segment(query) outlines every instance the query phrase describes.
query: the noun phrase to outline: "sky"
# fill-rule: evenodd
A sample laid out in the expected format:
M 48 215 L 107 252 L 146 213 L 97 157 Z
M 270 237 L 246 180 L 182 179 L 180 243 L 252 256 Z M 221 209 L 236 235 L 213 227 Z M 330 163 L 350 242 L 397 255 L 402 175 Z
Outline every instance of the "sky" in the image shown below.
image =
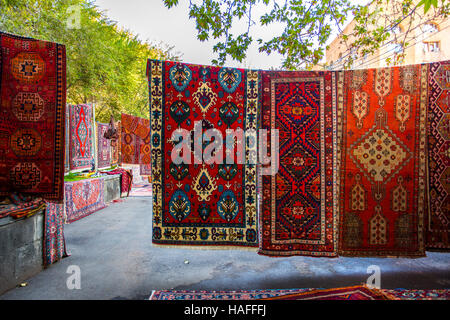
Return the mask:
M 95 4 L 111 19 L 117 22 L 119 26 L 129 30 L 141 39 L 156 43 L 162 42 L 170 46 L 174 46 L 174 51 L 182 53 L 181 60 L 186 63 L 203 64 L 211 64 L 212 59 L 217 58 L 213 50 L 214 41 L 201 42 L 198 38 L 194 20 L 188 17 L 188 0 L 180 0 L 178 6 L 169 9 L 165 7 L 162 0 L 94 0 Z M 230 67 L 250 68 L 259 69 L 281 68 L 282 56 L 276 53 L 268 54 L 258 52 L 258 47 L 254 40 L 247 53 L 247 58 L 241 63 L 230 58 L 226 60 L 226 65 Z M 264 40 L 268 40 L 274 36 L 281 33 L 283 29 L 282 25 L 272 25 L 265 27 L 258 26 L 252 27 L 251 34 L 254 39 L 262 38 Z M 258 17 L 269 8 L 262 5 L 255 8 L 254 16 Z M 234 33 L 241 32 L 247 28 L 244 22 L 237 25 Z

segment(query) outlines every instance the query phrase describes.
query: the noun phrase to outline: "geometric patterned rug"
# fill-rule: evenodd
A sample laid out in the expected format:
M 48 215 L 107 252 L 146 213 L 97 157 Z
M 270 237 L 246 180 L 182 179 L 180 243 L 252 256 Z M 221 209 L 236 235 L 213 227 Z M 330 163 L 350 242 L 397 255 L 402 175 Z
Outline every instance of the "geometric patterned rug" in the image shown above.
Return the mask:
M 140 159 L 140 148 L 142 139 L 136 134 L 137 129 L 141 118 L 131 115 L 122 113 L 121 116 L 121 147 L 122 163 L 131 164 L 139 164 Z
M 0 195 L 6 195 L 14 191 L 24 193 L 33 194 L 47 199 L 62 200 L 63 196 L 64 154 L 64 130 L 66 86 L 66 64 L 65 47 L 59 44 L 16 36 L 0 32 L 0 188 Z
M 298 255 L 331 256 L 420 257 L 425 256 L 425 246 L 444 249 L 448 247 L 449 215 L 447 196 L 446 167 L 449 146 L 447 132 L 450 124 L 447 107 L 449 100 L 447 63 L 336 72 L 257 72 L 241 69 L 223 68 L 164 61 L 149 60 L 147 67 L 150 95 L 152 166 L 142 166 L 142 172 L 151 169 L 153 188 L 153 243 L 168 245 L 256 246 L 259 240 L 259 253 L 276 256 Z M 206 164 L 200 156 L 200 163 L 172 164 L 171 153 L 177 143 L 171 138 L 176 129 L 185 129 L 192 148 L 199 143 L 193 132 L 198 128 L 219 130 L 223 136 L 226 129 L 258 128 L 260 120 L 263 129 L 279 129 L 280 162 L 277 175 L 262 175 L 259 186 L 255 166 Z M 127 128 L 127 140 L 130 163 L 138 163 L 142 144 L 134 133 L 138 126 L 131 116 L 122 115 L 122 126 Z M 257 217 L 257 186 L 261 187 L 260 222 Z M 427 155 L 430 162 L 430 194 L 427 195 Z M 427 138 L 435 142 L 433 151 L 427 154 Z M 434 121 L 431 129 L 427 128 L 427 115 Z M 430 101 L 433 108 L 427 110 Z
M 47 202 L 47 206 L 45 214 L 44 231 L 44 239 L 43 243 L 44 249 L 43 257 L 44 263 L 44 267 L 52 264 L 67 256 L 65 240 L 64 235 L 64 204 L 62 203 Z
M 120 165 L 121 160 L 121 133 L 122 129 L 120 120 L 116 124 L 117 134 L 118 132 L 118 138 L 115 140 L 111 140 L 111 164 L 112 166 L 116 165 Z
M 111 166 L 111 140 L 105 138 L 104 135 L 108 128 L 108 124 L 105 124 L 97 122 L 97 154 L 98 164 L 97 166 L 100 170 L 102 168 L 106 168 Z
M 137 134 L 141 137 L 140 144 L 140 152 L 139 157 L 140 171 L 140 175 L 143 176 L 151 175 L 151 150 L 150 127 L 150 120 L 141 118 L 137 130 Z
M 427 66 L 413 65 L 411 66 L 338 72 L 338 90 L 337 94 L 339 119 L 338 134 L 340 153 L 338 166 L 340 170 L 340 255 L 355 256 L 387 256 L 420 257 L 425 255 L 424 231 L 426 171 L 426 123 L 427 101 Z
M 65 149 L 64 156 L 65 154 L 64 161 L 64 174 L 68 174 L 70 171 L 70 121 L 69 108 L 67 104 L 64 109 L 65 109 Z
M 65 213 L 66 214 L 65 223 L 71 223 L 87 216 L 105 207 L 106 207 L 104 197 L 104 177 L 89 179 L 65 183 L 65 204 L 66 208 Z
M 22 194 L 13 193 L 6 197 L 1 197 L 0 206 L 0 218 L 3 218 L 9 216 L 15 219 L 27 218 L 35 214 L 43 211 L 46 206 L 46 202 L 41 198 L 36 197 Z
M 70 148 L 70 170 L 93 169 L 94 163 L 94 147 L 93 143 L 95 142 L 93 116 L 93 109 L 91 105 L 79 104 L 81 105 L 68 105 L 70 118 L 70 123 L 69 130 L 70 138 L 69 142 Z
M 335 91 L 335 74 L 331 72 L 295 72 L 261 71 L 262 91 L 261 98 L 262 128 L 268 130 L 268 137 L 273 129 L 277 129 L 279 134 L 279 167 L 276 175 L 262 175 L 261 237 L 259 254 L 275 256 L 306 255 L 315 256 L 337 256 L 337 215 L 336 210 L 337 198 L 335 197 L 336 175 L 335 170 L 336 146 Z M 270 138 L 267 138 L 267 149 L 273 152 L 272 148 Z
M 256 171 L 256 164 L 228 163 L 206 163 L 202 151 L 206 149 L 207 144 L 202 139 L 202 133 L 209 129 L 220 132 L 224 138 L 228 129 L 246 131 L 258 129 L 258 110 L 257 105 L 259 77 L 257 71 L 187 64 L 165 61 L 149 60 L 147 70 L 150 94 L 152 145 L 153 223 L 153 243 L 165 245 L 189 245 L 254 247 L 258 246 Z M 186 154 L 191 159 L 190 164 L 186 159 L 178 164 L 171 161 L 171 153 L 177 143 L 172 138 L 174 131 L 185 132 L 185 139 L 194 151 Z M 239 153 L 244 157 L 251 157 L 250 138 L 246 143 L 248 153 Z
M 382 289 L 382 292 L 387 295 L 392 299 L 399 300 L 450 300 L 450 289 L 436 289 L 432 290 L 402 289 Z
M 156 290 L 152 291 L 149 300 L 450 300 L 450 289 L 422 290 L 396 289 L 384 289 L 378 290 L 370 289 L 365 286 L 355 286 L 335 289 L 316 289 L 312 288 L 296 289 L 277 289 L 255 290 L 217 291 L 194 291 L 182 290 L 178 291 L 162 290 Z
M 429 87 L 428 122 L 428 144 L 429 190 L 429 203 L 426 222 L 427 244 L 427 248 L 440 249 L 450 249 L 450 61 L 432 63 L 429 67 Z
M 201 290 L 197 291 L 181 290 L 153 290 L 149 299 L 150 300 L 254 300 L 275 297 L 282 295 L 298 293 L 310 291 L 314 289 L 268 289 L 264 290 L 246 290 L 218 291 L 205 291 Z
M 307 292 L 303 292 L 290 294 L 280 295 L 280 296 L 263 299 L 264 300 L 389 300 L 391 299 L 380 290 L 368 288 L 367 286 L 359 286 L 345 287 L 341 288 L 325 289 L 312 290 Z
M 122 163 L 131 164 L 140 164 L 140 175 L 151 175 L 150 166 L 151 157 L 150 138 L 150 120 L 126 114 L 121 114 L 121 141 Z

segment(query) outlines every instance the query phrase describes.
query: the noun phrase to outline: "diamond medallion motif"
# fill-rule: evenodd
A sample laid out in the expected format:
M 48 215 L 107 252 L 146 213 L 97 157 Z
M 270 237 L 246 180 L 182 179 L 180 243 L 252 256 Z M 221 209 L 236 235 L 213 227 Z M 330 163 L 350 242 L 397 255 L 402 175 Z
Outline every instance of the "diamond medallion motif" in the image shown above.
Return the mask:
M 409 160 L 410 156 L 410 152 L 394 134 L 385 128 L 375 127 L 353 145 L 351 155 L 356 164 L 360 166 L 370 179 L 374 182 L 384 182 L 396 174 L 403 164 Z

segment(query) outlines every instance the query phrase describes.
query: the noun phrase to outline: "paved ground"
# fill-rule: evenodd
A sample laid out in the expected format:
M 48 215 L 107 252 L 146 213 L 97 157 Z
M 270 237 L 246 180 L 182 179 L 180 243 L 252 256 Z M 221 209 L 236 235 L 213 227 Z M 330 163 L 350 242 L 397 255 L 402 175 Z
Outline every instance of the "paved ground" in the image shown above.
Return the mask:
M 326 288 L 353 285 L 365 282 L 368 276 L 366 267 L 377 264 L 381 269 L 381 288 L 437 289 L 442 288 L 450 288 L 450 253 L 427 253 L 428 257 L 417 259 L 365 258 L 317 258 L 305 257 L 273 258 L 258 255 L 254 252 L 234 250 L 201 250 L 162 248 L 151 246 L 151 197 L 130 197 L 123 202 L 113 203 L 108 207 L 74 223 L 65 226 L 66 242 L 71 255 L 28 280 L 28 286 L 14 289 L 2 295 L 0 299 L 147 299 L 153 289 L 217 290 L 293 288 L 317 287 Z M 70 275 L 65 272 L 70 265 L 79 265 L 81 272 L 81 290 L 67 290 L 66 281 Z

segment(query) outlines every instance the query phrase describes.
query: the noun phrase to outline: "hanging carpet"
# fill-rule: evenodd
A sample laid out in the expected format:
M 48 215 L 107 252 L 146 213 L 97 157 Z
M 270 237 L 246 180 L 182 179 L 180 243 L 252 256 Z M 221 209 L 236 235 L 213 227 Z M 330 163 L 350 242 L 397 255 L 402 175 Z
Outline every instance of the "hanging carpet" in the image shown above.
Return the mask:
M 259 81 L 258 72 L 250 70 L 204 66 L 164 61 L 148 60 L 147 71 L 150 90 L 151 143 L 153 202 L 153 243 L 163 245 L 185 245 L 257 247 L 258 243 L 257 231 L 258 227 L 256 207 L 257 203 L 256 184 L 256 164 L 240 164 L 236 161 L 238 153 L 236 151 L 233 163 L 206 163 L 202 153 L 207 147 L 203 134 L 208 128 L 215 132 L 220 132 L 225 140 L 227 129 L 235 130 L 239 128 L 247 132 L 258 129 L 258 110 L 257 105 Z M 187 160 L 177 164 L 171 160 L 171 154 L 176 144 L 171 135 L 178 129 L 184 129 L 187 146 L 200 152 L 192 152 L 188 155 L 192 160 L 190 165 Z M 239 153 L 247 159 L 252 152 L 249 142 L 240 143 L 245 146 L 246 153 Z M 220 147 L 215 154 L 225 153 Z
M 93 111 L 90 105 L 81 104 L 79 105 L 69 105 L 70 127 L 69 125 L 70 137 L 70 166 L 71 170 L 89 169 L 93 169 L 94 163 L 94 149 L 93 145 L 94 137 Z
M 43 243 L 44 249 L 44 266 L 47 266 L 56 262 L 67 256 L 65 240 L 64 235 L 64 203 L 59 203 L 47 202 L 46 213 L 45 211 L 44 234 L 44 239 Z
M 262 128 L 268 130 L 267 147 L 270 152 L 276 152 L 276 145 L 272 151 L 271 131 L 278 130 L 279 137 L 279 168 L 275 175 L 262 175 L 261 236 L 259 254 L 275 256 L 306 255 L 317 256 L 337 256 L 337 200 L 335 196 L 336 176 L 335 168 L 336 150 L 335 146 L 336 142 L 335 87 L 335 72 L 282 72 L 262 71 L 262 95 L 261 99 L 262 115 Z
M 121 163 L 121 131 L 122 133 L 121 121 L 117 121 L 117 139 L 115 140 L 111 140 L 111 149 L 112 147 L 111 156 L 111 165 L 120 165 Z
M 427 105 L 427 67 L 418 65 L 412 66 L 338 72 L 338 112 L 340 124 L 338 136 L 341 140 L 339 147 L 341 152 L 340 193 L 340 254 L 350 256 L 385 256 L 420 257 L 425 255 L 424 246 L 424 217 L 426 210 L 425 194 L 426 180 L 426 127 Z
M 63 185 L 65 146 L 66 59 L 64 46 L 54 43 L 15 36 L 0 32 L 0 138 L 0 195 L 7 195 L 12 192 L 17 192 L 31 194 L 48 199 L 63 200 Z
M 97 124 L 97 151 L 98 167 L 99 169 L 104 168 L 110 167 L 111 163 L 111 141 L 105 138 L 104 136 L 108 129 L 108 124 L 98 123 Z
M 429 176 L 428 185 L 429 189 L 428 194 L 429 203 L 426 222 L 426 234 L 427 232 L 426 244 L 427 248 L 438 249 L 450 249 L 450 61 L 430 64 L 428 90 L 428 164 Z
M 130 115 L 122 113 L 121 118 L 121 124 L 122 128 L 121 133 L 121 145 L 122 163 L 131 164 L 139 164 L 139 157 L 140 151 L 141 139 L 136 133 L 138 126 L 140 118 Z

